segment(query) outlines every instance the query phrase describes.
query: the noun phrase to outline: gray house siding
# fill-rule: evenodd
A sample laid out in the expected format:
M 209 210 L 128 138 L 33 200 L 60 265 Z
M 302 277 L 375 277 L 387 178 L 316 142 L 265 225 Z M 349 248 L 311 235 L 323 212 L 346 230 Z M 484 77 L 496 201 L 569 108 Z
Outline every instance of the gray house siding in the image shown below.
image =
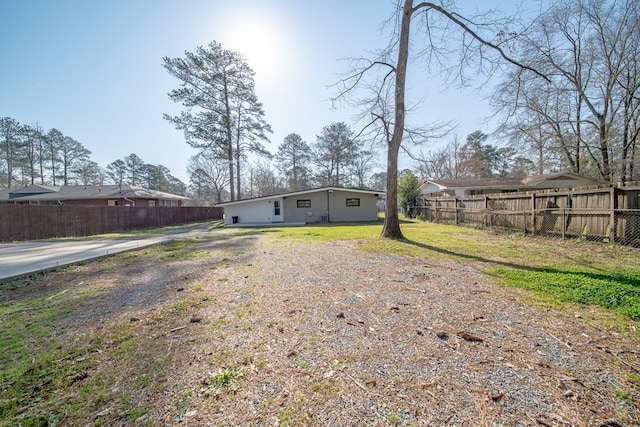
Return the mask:
M 339 222 L 362 221 L 373 221 L 377 219 L 377 198 L 371 194 L 342 192 L 335 192 L 330 195 L 330 221 Z M 350 202 L 348 206 L 347 201 Z M 360 206 L 355 205 L 356 203 Z
M 327 188 L 302 191 L 218 204 L 225 209 L 225 225 L 242 224 L 264 224 L 278 222 L 294 224 L 329 222 L 375 221 L 378 217 L 378 196 L 384 196 L 384 193 L 379 193 L 369 190 L 344 189 L 337 187 L 327 187 Z
M 286 197 L 284 201 L 285 213 L 285 222 L 306 222 L 308 223 L 322 222 L 323 216 L 327 215 L 327 197 L 328 193 L 325 191 L 320 192 L 311 193 Z M 298 207 L 298 202 L 305 204 L 304 206 Z M 311 206 L 306 206 L 307 202 Z
M 377 197 L 372 194 L 336 190 L 331 192 L 324 191 L 285 197 L 284 206 L 285 222 L 305 222 L 309 223 L 329 221 L 334 222 L 365 221 L 373 221 L 377 219 Z M 353 206 L 357 200 L 360 206 Z M 346 206 L 349 199 L 351 206 Z

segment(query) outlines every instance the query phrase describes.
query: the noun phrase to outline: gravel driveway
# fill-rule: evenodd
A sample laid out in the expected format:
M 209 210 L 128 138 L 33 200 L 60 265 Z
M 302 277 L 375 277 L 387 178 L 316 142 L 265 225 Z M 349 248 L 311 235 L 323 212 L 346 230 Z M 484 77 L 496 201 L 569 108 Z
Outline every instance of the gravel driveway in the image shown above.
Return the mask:
M 202 351 L 232 351 L 238 364 L 246 364 L 249 372 L 233 392 L 220 396 L 214 404 L 188 413 L 195 424 L 290 425 L 518 425 L 569 426 L 640 425 L 638 408 L 616 396 L 614 391 L 628 389 L 625 383 L 633 370 L 621 365 L 617 353 L 638 351 L 638 339 L 627 339 L 584 321 L 578 312 L 557 312 L 524 304 L 521 292 L 496 286 L 472 264 L 367 253 L 357 249 L 358 242 L 318 244 L 281 244 L 265 235 L 256 240 L 233 249 L 237 258 L 216 275 L 229 280 L 209 287 L 209 291 L 226 303 L 203 310 L 197 314 L 214 319 L 228 318 L 245 309 L 247 317 L 221 327 L 224 337 L 210 348 L 192 348 L 194 360 L 201 360 Z

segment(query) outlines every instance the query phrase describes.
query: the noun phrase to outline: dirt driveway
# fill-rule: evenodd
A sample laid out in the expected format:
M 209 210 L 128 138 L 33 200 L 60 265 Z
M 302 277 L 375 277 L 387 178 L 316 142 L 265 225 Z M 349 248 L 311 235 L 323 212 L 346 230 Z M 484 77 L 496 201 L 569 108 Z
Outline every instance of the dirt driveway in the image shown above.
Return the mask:
M 100 395 L 75 413 L 57 417 L 61 425 L 273 425 L 364 426 L 378 425 L 461 426 L 639 426 L 640 338 L 613 332 L 590 320 L 603 314 L 592 308 L 577 308 L 560 312 L 528 303 L 524 292 L 497 286 L 473 264 L 363 252 L 356 241 L 310 244 L 279 241 L 266 232 L 227 229 L 202 236 L 185 260 L 154 254 L 155 249 L 73 268 L 38 279 L 26 287 L 1 293 L 2 304 L 18 303 L 30 292 L 55 288 L 54 300 L 76 301 L 74 310 L 60 316 L 53 329 L 72 346 L 86 348 L 75 368 L 76 379 L 57 401 L 79 399 L 81 385 L 98 387 Z M 216 372 L 234 372 L 220 388 L 215 385 Z M 40 410 L 53 402 L 33 402 L 26 412 Z

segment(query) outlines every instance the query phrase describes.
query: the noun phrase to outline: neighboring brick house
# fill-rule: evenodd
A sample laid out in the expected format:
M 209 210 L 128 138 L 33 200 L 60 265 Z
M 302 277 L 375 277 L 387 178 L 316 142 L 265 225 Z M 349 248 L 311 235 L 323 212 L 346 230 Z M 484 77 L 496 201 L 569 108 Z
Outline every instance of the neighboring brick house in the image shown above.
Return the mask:
M 139 207 L 182 206 L 189 198 L 183 196 L 126 185 L 98 185 L 57 186 L 31 185 L 26 187 L 17 189 L 0 190 L 0 203 L 21 204 L 35 204 L 113 206 L 135 206 Z

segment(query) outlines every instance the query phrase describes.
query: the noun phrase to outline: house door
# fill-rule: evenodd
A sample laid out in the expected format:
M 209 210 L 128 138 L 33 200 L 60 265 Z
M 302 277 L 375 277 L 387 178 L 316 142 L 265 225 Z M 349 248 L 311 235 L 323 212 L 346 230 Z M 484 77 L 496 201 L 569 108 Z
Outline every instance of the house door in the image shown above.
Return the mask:
M 281 200 L 274 200 L 273 203 L 273 213 L 272 222 L 283 222 L 282 204 Z

